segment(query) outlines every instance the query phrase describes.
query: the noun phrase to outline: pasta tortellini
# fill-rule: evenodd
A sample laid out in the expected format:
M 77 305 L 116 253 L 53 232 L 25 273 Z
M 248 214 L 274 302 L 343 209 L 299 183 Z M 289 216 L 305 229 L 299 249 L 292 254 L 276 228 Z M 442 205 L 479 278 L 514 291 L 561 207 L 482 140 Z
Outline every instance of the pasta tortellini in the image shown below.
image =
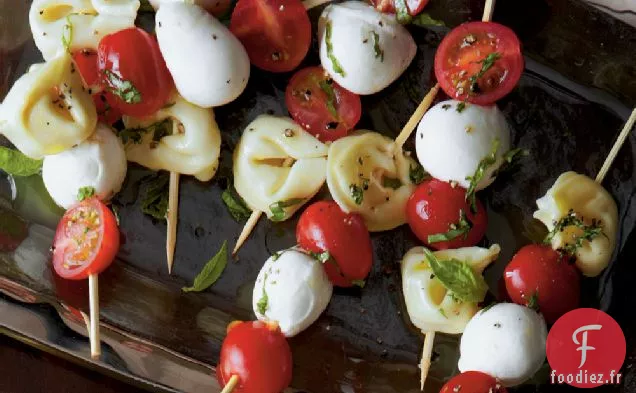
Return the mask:
M 247 126 L 234 152 L 234 187 L 252 210 L 265 212 L 270 219 L 281 221 L 288 218 L 319 191 L 325 181 L 328 148 L 289 118 L 266 115 L 261 115 Z
M 212 109 L 205 109 L 189 103 L 176 93 L 169 104 L 150 117 L 138 118 L 124 116 L 125 133 L 137 140 L 129 140 L 126 144 L 126 153 L 128 160 L 139 164 L 154 170 L 165 170 L 193 176 L 202 181 L 209 181 L 217 171 L 220 152 L 221 137 Z
M 70 55 L 62 52 L 59 56 L 44 64 L 37 66 L 17 80 L 0 107 L 0 131 L 24 154 L 35 159 L 39 159 L 46 155 L 56 154 L 79 144 L 92 134 L 97 124 L 97 115 L 95 106 L 90 95 L 84 91 L 80 74 L 75 71 Z
M 101 39 L 106 35 L 128 28 L 133 27 L 140 4 L 140 0 L 33 0 L 29 15 L 29 21 L 36 46 L 41 52 L 45 60 L 53 58 L 61 51 L 66 50 L 62 37 L 66 37 L 71 50 L 88 49 L 96 49 Z M 73 27 L 64 27 L 68 25 Z
M 409 316 L 413 324 L 424 332 L 434 331 L 450 334 L 457 334 L 462 333 L 466 325 L 479 309 L 477 303 L 461 301 L 453 296 L 434 275 L 425 255 L 423 247 L 414 247 L 404 256 L 401 265 L 403 292 Z M 489 248 L 471 247 L 436 251 L 432 254 L 440 261 L 454 259 L 465 262 L 477 273 L 481 274 L 485 268 L 499 256 L 500 246 L 496 244 Z
M 358 131 L 353 134 L 335 141 L 330 147 L 327 168 L 327 181 L 332 197 L 344 211 L 359 213 L 364 219 L 369 231 L 382 231 L 392 229 L 406 222 L 405 205 L 415 188 L 410 179 L 410 170 L 419 164 L 401 152 L 396 152 L 395 141 L 378 133 L 367 131 Z
M 603 233 L 595 237 L 590 241 L 584 241 L 575 253 L 577 266 L 585 276 L 593 277 L 598 275 L 606 268 L 610 261 L 616 244 L 618 217 L 617 206 L 611 195 L 598 183 L 586 176 L 569 171 L 560 175 L 552 187 L 547 191 L 546 195 L 536 201 L 539 210 L 534 212 L 533 216 L 544 224 L 551 232 L 555 227 L 556 223 L 572 211 L 579 218 L 589 225 L 595 219 L 600 225 Z M 573 243 L 582 234 L 582 230 L 574 225 L 565 227 L 563 231 L 558 231 L 552 239 L 552 248 L 557 249 L 561 248 L 568 243 Z

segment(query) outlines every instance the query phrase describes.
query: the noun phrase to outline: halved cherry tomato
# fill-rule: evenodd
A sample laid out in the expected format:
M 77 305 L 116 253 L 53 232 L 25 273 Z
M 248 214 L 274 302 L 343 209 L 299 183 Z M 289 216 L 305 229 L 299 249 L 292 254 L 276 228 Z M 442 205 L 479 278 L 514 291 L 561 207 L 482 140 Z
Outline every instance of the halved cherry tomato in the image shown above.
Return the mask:
M 160 52 L 158 44 L 155 38 L 139 28 L 130 28 L 105 36 L 100 42 L 98 48 L 98 64 L 100 83 L 110 94 L 106 96 L 109 104 L 126 115 L 140 117 L 152 115 L 166 104 L 173 89 L 173 81 Z
M 253 65 L 270 72 L 286 72 L 295 69 L 305 57 L 309 49 L 311 38 L 311 25 L 306 10 L 300 0 L 239 0 L 232 14 L 230 25 L 230 30 L 243 44 Z
M 94 91 L 100 91 L 100 82 L 98 66 L 98 56 L 96 51 L 89 49 L 83 49 L 73 53 L 73 59 L 80 73 L 85 87 Z
M 436 52 L 434 65 L 435 75 L 445 93 L 454 99 L 467 101 L 479 105 L 489 105 L 506 95 L 515 87 L 521 76 L 524 67 L 524 63 L 519 41 L 515 33 L 507 27 L 493 22 L 470 22 L 461 25 L 452 30 L 442 41 Z
M 228 332 L 221 348 L 220 359 L 216 369 L 217 378 L 221 386 L 225 386 L 235 374 L 239 379 L 238 385 L 232 392 L 237 393 L 279 393 L 289 386 L 292 376 L 292 356 L 290 348 L 286 339 L 277 325 L 259 321 L 242 322 L 236 321 L 228 325 Z
M 296 233 L 297 241 L 301 248 L 316 253 L 328 252 L 330 257 L 323 265 L 330 280 L 334 285 L 342 287 L 349 287 L 365 279 L 369 273 L 373 260 L 373 251 L 369 233 L 362 217 L 354 213 L 344 213 L 334 201 L 319 201 L 309 206 L 302 214 L 297 225 Z
M 459 392 L 464 393 L 507 393 L 507 389 L 500 384 L 494 377 L 484 373 L 476 371 L 469 371 L 456 375 L 445 384 L 440 391 L 440 393 L 455 393 Z
M 333 141 L 346 135 L 359 121 L 361 114 L 361 101 L 359 96 L 344 89 L 329 77 L 321 66 L 303 68 L 294 74 L 286 89 L 286 105 L 293 119 L 309 132 L 322 141 Z
M 450 184 L 436 179 L 432 179 L 423 182 L 418 186 L 409 199 L 406 206 L 407 221 L 412 231 L 422 242 L 435 249 L 446 249 L 473 246 L 477 244 L 485 234 L 487 225 L 487 214 L 481 202 L 477 199 L 477 213 L 472 212 L 469 204 L 465 199 L 466 190 L 458 185 L 454 187 Z M 443 234 L 447 235 L 448 240 L 437 241 Z
M 578 307 L 580 299 L 580 276 L 574 264 L 569 263 L 569 257 L 560 254 L 548 245 L 533 244 L 525 246 L 518 251 L 506 267 L 503 276 L 508 294 L 513 302 L 523 305 L 536 305 L 548 323 L 552 323 L 565 313 Z
M 395 0 L 371 0 L 372 5 L 379 11 L 383 13 L 388 13 L 393 14 L 396 12 L 395 5 Z M 429 0 L 405 0 L 408 12 L 411 16 L 415 16 L 419 14 L 427 4 L 428 4 Z
M 57 274 L 66 279 L 77 280 L 85 279 L 92 274 L 98 274 L 105 270 L 113 261 L 118 251 L 120 243 L 119 232 L 114 214 L 100 201 L 94 197 L 85 200 L 67 210 L 58 225 L 54 239 L 53 250 L 53 265 Z

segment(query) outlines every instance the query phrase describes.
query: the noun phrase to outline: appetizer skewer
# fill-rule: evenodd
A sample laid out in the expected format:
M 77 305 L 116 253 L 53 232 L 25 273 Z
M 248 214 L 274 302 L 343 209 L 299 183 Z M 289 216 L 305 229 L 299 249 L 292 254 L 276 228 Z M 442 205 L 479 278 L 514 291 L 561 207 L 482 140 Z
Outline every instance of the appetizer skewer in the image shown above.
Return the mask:
M 170 172 L 169 185 L 168 207 L 166 220 L 167 224 L 166 243 L 168 274 L 171 274 L 174 260 L 174 255 L 177 237 L 178 212 L 179 196 L 179 186 L 180 174 L 177 172 Z

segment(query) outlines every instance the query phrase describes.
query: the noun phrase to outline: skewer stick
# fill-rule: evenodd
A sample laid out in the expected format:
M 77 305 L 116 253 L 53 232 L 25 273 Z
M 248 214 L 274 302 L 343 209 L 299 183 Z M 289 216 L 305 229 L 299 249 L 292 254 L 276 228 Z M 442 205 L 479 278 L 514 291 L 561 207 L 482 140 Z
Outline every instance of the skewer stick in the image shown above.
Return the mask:
M 618 137 L 611 149 L 596 177 L 595 181 L 600 184 L 603 180 L 617 155 L 630 133 L 633 127 L 636 122 L 636 108 L 634 108 L 624 127 Z
M 94 359 L 98 359 L 101 354 L 101 347 L 99 325 L 99 303 L 98 280 L 98 274 L 91 274 L 89 277 L 89 297 L 90 317 L 89 340 L 90 340 L 91 356 Z
M 422 356 L 420 365 L 421 373 L 421 389 L 423 392 L 425 383 L 431 364 L 431 358 L 432 354 L 435 335 L 435 331 L 430 331 L 425 333 L 425 338 L 422 351 Z
M 232 375 L 232 376 L 228 382 L 223 389 L 221 393 L 231 393 L 239 382 L 239 377 L 236 375 Z
M 171 273 L 174 260 L 174 255 L 176 243 L 176 238 L 178 214 L 179 188 L 179 184 L 180 174 L 176 172 L 170 172 L 169 191 L 169 198 L 167 216 L 167 230 L 166 247 L 168 271 L 170 275 Z
M 483 23 L 484 22 L 490 22 L 492 19 L 493 14 L 496 0 L 486 0 L 486 1 L 482 18 Z
M 400 133 L 395 139 L 396 147 L 397 149 L 401 149 L 404 144 L 409 137 L 433 102 L 438 92 L 439 88 L 439 84 L 437 82 L 430 90 L 416 109 Z

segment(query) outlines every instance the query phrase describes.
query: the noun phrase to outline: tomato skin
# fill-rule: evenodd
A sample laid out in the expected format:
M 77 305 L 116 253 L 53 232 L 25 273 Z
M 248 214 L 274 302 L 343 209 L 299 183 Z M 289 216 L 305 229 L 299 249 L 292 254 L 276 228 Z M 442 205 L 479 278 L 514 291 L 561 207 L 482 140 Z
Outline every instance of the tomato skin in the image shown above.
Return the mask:
M 394 0 L 371 0 L 372 5 L 380 12 L 384 13 L 395 14 L 396 10 L 395 9 Z M 418 15 L 424 8 L 428 4 L 429 0 L 406 0 L 406 4 L 408 11 L 409 15 L 414 16 Z
M 97 90 L 100 86 L 98 64 L 98 56 L 96 51 L 88 49 L 83 49 L 73 53 L 72 57 L 79 71 L 86 88 Z
M 469 22 L 461 25 L 452 30 L 441 42 L 436 52 L 434 64 L 435 75 L 443 91 L 452 98 L 459 100 L 464 100 L 479 105 L 489 105 L 511 92 L 520 79 L 524 66 L 524 61 L 519 40 L 514 32 L 507 27 L 493 22 Z M 471 92 L 470 76 L 476 76 L 481 69 L 484 59 L 492 52 L 498 52 L 501 56 L 477 81 L 477 92 Z M 474 42 L 467 46 L 466 38 L 470 36 Z
M 243 44 L 253 65 L 264 70 L 272 72 L 287 72 L 296 68 L 302 61 L 308 52 L 311 40 L 311 24 L 305 8 L 300 0 L 239 0 L 232 14 L 230 25 L 230 30 Z
M 120 238 L 115 216 L 109 208 L 95 197 L 84 200 L 67 210 L 57 226 L 53 244 L 53 266 L 57 274 L 63 278 L 73 280 L 80 280 L 85 279 L 92 274 L 98 274 L 105 270 L 114 260 L 120 245 Z M 87 227 L 83 218 L 77 219 L 77 214 L 94 212 L 98 221 L 94 221 L 91 227 Z M 88 255 L 81 263 L 69 262 L 72 255 L 68 254 L 85 251 Z M 95 234 L 97 238 L 94 246 L 82 247 L 77 249 L 78 239 L 80 240 L 79 244 L 90 244 L 89 238 Z M 73 269 L 69 268 L 69 263 L 73 263 Z
M 334 201 L 319 201 L 307 207 L 301 216 L 297 225 L 296 232 L 297 241 L 301 248 L 316 253 L 328 251 L 332 259 L 323 265 L 330 280 L 335 286 L 348 287 L 354 285 L 353 280 L 364 280 L 370 272 L 373 261 L 373 251 L 370 236 L 362 217 L 354 213 L 344 213 Z
M 441 388 L 440 393 L 455 393 L 459 392 L 464 393 L 507 393 L 507 389 L 502 385 L 493 377 L 484 373 L 476 371 L 468 371 L 455 376 L 451 379 Z
M 174 88 L 173 81 L 161 54 L 155 37 L 138 28 L 129 28 L 103 37 L 98 46 L 98 66 L 100 83 L 108 92 L 112 93 L 116 88 L 113 83 L 113 78 L 119 78 L 124 81 L 130 82 L 139 94 L 135 96 L 140 102 L 127 102 L 114 94 L 106 95 L 109 104 L 125 115 L 140 117 L 152 115 L 166 104 Z
M 333 141 L 347 135 L 350 130 L 355 127 L 361 116 L 361 101 L 359 96 L 344 89 L 329 77 L 321 66 L 303 68 L 295 73 L 286 88 L 286 104 L 292 118 L 310 133 L 322 141 Z M 328 92 L 333 92 L 332 102 L 337 116 L 330 112 L 328 104 L 330 98 Z
M 259 321 L 250 321 L 248 322 L 233 322 L 228 327 L 228 333 L 222 344 L 219 363 L 216 370 L 217 378 L 221 386 L 225 386 L 234 374 L 239 377 L 239 382 L 233 393 L 279 393 L 289 386 L 292 376 L 292 354 L 288 343 L 278 326 Z
M 487 213 L 481 202 L 477 199 L 477 214 L 472 213 L 469 203 L 465 199 L 466 190 L 459 186 L 454 187 L 450 184 L 436 179 L 431 179 L 425 181 L 418 186 L 409 199 L 406 206 L 407 221 L 412 231 L 422 242 L 435 249 L 445 249 L 474 246 L 483 238 L 487 227 Z M 428 243 L 428 235 L 448 232 L 451 224 L 459 222 L 459 213 L 462 209 L 472 226 L 465 238 L 461 235 L 449 241 Z
M 507 292 L 513 302 L 522 305 L 527 305 L 532 296 L 536 294 L 538 307 L 548 323 L 553 323 L 562 315 L 578 307 L 580 300 L 580 276 L 574 264 L 570 264 L 567 256 L 562 256 L 548 245 L 532 244 L 523 247 L 516 253 L 505 269 L 503 274 Z

